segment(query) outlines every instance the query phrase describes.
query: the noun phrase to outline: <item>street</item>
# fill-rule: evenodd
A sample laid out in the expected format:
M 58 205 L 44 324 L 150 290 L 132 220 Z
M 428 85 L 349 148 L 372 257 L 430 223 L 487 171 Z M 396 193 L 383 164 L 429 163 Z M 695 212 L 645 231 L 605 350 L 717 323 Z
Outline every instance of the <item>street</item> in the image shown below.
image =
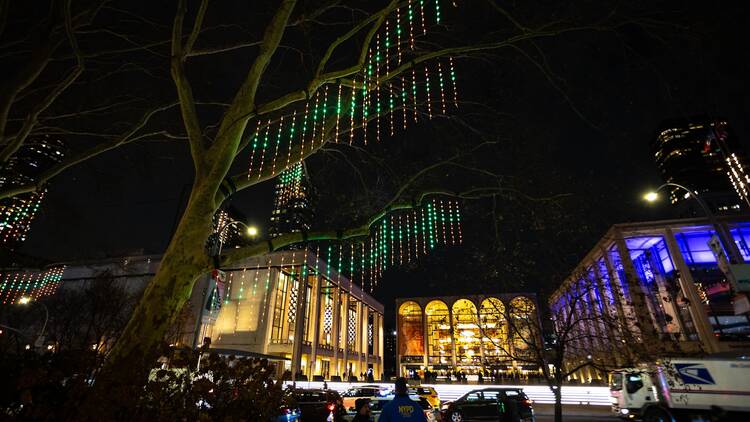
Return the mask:
M 612 422 L 620 420 L 611 414 L 610 407 L 598 406 L 563 405 L 563 421 L 598 422 Z M 536 422 L 550 422 L 554 421 L 554 407 L 550 404 L 538 404 L 534 406 L 536 418 Z

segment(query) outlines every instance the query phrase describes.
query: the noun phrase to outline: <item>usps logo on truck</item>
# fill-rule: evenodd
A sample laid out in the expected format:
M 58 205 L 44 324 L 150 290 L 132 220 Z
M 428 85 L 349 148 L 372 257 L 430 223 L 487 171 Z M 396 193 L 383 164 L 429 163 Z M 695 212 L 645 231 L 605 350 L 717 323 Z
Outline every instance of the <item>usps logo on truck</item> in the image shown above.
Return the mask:
M 674 365 L 684 384 L 701 384 L 706 385 L 715 384 L 715 382 L 707 368 L 703 364 L 689 363 L 676 363 Z

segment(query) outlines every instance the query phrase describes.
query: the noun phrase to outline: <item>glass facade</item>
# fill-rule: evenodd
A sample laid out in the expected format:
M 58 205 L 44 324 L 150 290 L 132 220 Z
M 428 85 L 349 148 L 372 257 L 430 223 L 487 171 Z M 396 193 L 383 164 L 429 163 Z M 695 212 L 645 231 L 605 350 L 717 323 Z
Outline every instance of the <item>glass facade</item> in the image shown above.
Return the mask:
M 497 298 L 491 297 L 482 301 L 479 310 L 479 325 L 482 329 L 482 345 L 484 361 L 491 366 L 495 366 L 501 364 L 509 364 L 508 350 L 502 346 L 508 343 L 508 326 L 505 316 L 506 309 L 502 301 Z
M 451 336 L 450 315 L 448 307 L 442 300 L 433 300 L 427 304 L 425 309 L 427 333 L 428 363 L 436 365 L 452 365 L 453 347 Z
M 537 322 L 536 305 L 533 296 L 500 295 L 496 297 L 477 297 L 417 298 L 403 301 L 399 307 L 397 328 L 398 340 L 398 362 L 402 375 L 414 371 L 428 369 L 445 377 L 447 372 L 462 371 L 467 374 L 477 374 L 482 370 L 486 377 L 492 370 L 497 376 L 500 372 L 532 370 L 514 361 L 514 346 L 511 339 L 518 339 L 519 348 L 529 347 L 529 342 L 541 342 L 540 334 L 529 327 Z M 507 322 L 510 315 L 526 319 L 527 326 L 513 326 Z M 513 334 L 515 328 L 522 331 Z
M 452 305 L 453 324 L 454 340 L 456 344 L 456 360 L 457 365 L 466 366 L 476 366 L 481 365 L 481 332 L 478 323 L 478 316 L 476 304 L 466 299 L 459 299 Z
M 414 360 L 421 361 L 424 353 L 424 333 L 422 325 L 422 309 L 419 304 L 413 301 L 402 303 L 398 312 L 399 339 L 398 337 L 399 354 L 407 358 L 407 360 Z
M 727 266 L 720 266 L 710 243 L 716 245 L 717 231 L 713 226 L 706 224 L 683 224 L 668 222 L 662 225 L 651 223 L 618 226 L 605 236 L 574 273 L 553 296 L 550 305 L 553 314 L 562 316 L 562 311 L 570 308 L 571 298 L 581 291 L 590 291 L 573 312 L 592 317 L 585 328 L 588 332 L 579 346 L 590 353 L 611 354 L 613 346 L 608 341 L 625 342 L 627 337 L 613 337 L 607 340 L 607 329 L 601 322 L 605 315 L 618 321 L 617 330 L 627 330 L 638 339 L 641 334 L 637 324 L 647 314 L 645 321 L 650 321 L 660 339 L 698 344 L 697 348 L 685 343 L 686 350 L 702 350 L 706 352 L 720 352 L 748 346 L 730 345 L 741 341 L 750 344 L 750 320 L 747 314 L 735 315 L 731 285 L 728 279 Z M 723 232 L 730 233 L 739 250 L 744 264 L 750 262 L 750 222 L 724 223 Z M 636 309 L 630 294 L 637 287 L 644 293 L 643 309 Z M 721 252 L 728 256 L 721 246 L 713 246 Z

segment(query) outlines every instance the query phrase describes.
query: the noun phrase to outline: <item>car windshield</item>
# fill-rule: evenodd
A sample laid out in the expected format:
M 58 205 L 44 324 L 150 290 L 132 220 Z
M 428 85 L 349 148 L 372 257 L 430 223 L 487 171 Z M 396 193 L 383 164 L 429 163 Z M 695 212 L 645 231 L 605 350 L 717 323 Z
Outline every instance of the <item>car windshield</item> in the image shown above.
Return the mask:
M 415 389 L 416 393 L 416 394 L 423 395 L 428 395 L 432 394 L 432 391 L 429 389 L 420 387 Z
M 611 374 L 610 375 L 610 389 L 616 391 L 618 391 L 622 389 L 622 385 L 623 375 L 622 373 L 613 373 Z

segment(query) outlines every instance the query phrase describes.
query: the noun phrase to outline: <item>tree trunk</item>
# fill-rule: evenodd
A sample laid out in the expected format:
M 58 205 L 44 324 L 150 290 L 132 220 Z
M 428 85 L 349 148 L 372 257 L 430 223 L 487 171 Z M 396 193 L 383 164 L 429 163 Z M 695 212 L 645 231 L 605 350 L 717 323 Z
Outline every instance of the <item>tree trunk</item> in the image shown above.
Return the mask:
M 95 387 L 88 401 L 84 415 L 90 416 L 94 415 L 101 416 L 101 411 L 107 412 L 109 416 L 123 417 L 127 408 L 131 409 L 140 393 L 149 372 L 158 355 L 164 336 L 189 298 L 194 284 L 198 277 L 210 268 L 210 259 L 203 248 L 212 228 L 214 189 L 195 183 L 188 203 L 179 224 L 161 261 L 158 271 L 145 290 L 124 331 L 115 344 L 107 358 L 104 366 L 96 378 Z M 101 406 L 101 400 L 106 400 L 107 406 Z
M 562 415 L 561 390 L 562 386 L 558 384 L 553 391 L 555 397 L 554 412 L 554 422 L 563 422 Z

